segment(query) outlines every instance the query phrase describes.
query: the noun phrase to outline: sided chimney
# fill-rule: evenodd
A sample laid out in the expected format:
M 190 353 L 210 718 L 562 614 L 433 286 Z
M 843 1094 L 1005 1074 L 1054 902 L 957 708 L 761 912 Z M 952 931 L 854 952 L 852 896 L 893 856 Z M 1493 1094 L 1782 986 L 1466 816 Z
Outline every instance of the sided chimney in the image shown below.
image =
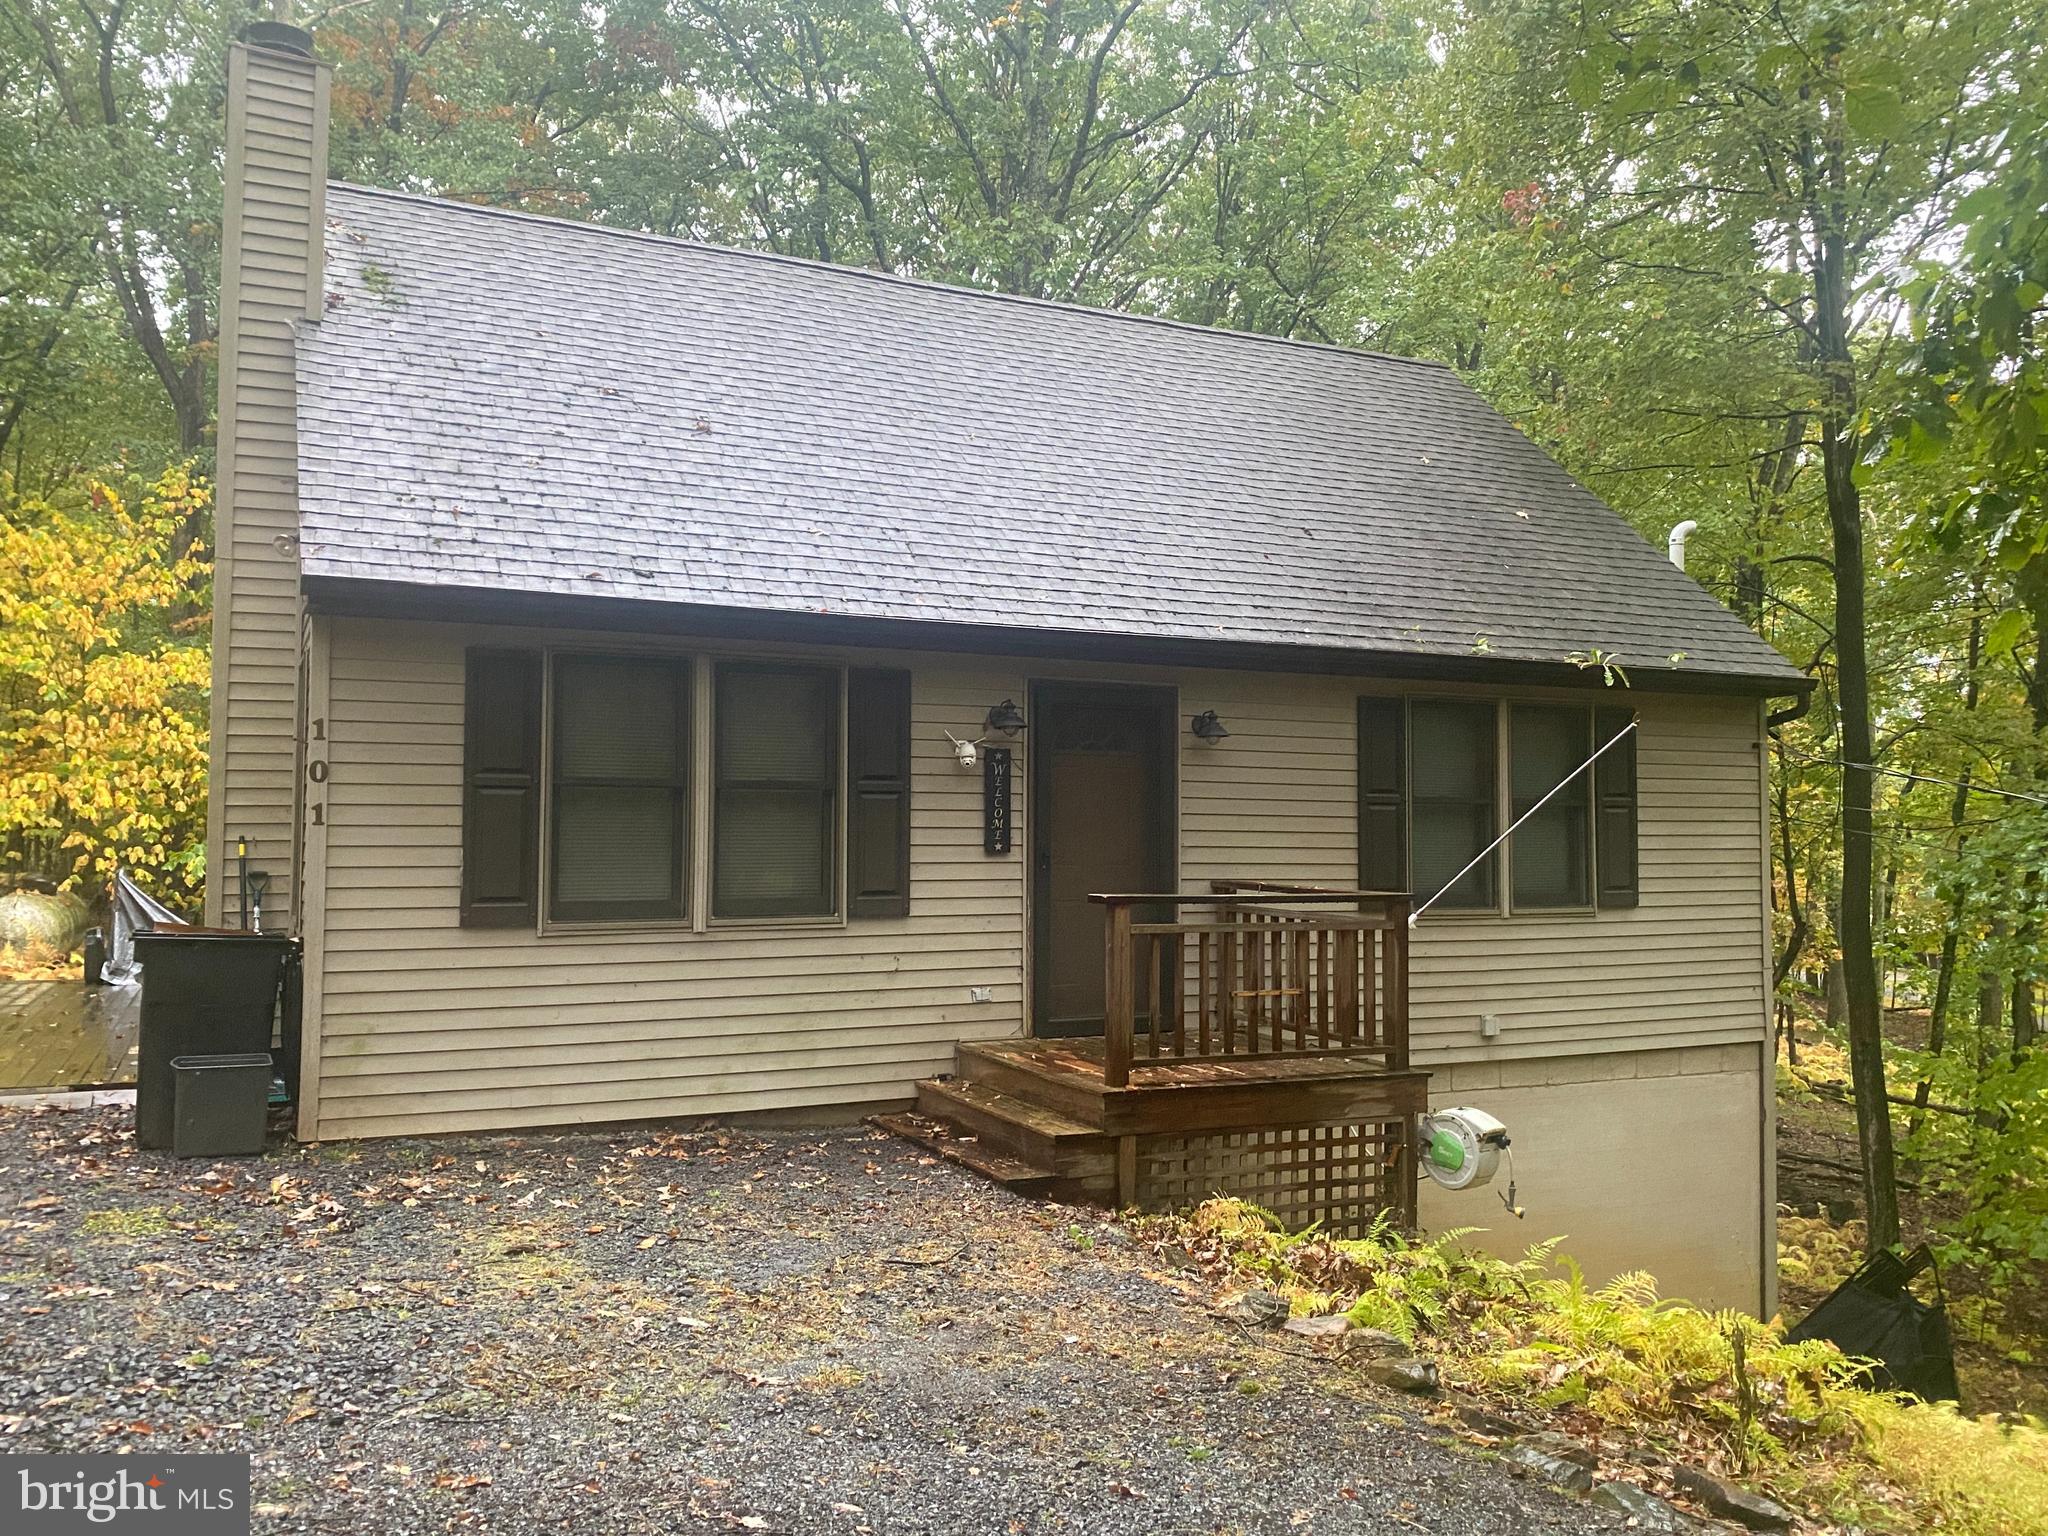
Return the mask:
M 253 22 L 228 54 L 219 329 L 215 595 L 206 922 L 235 925 L 245 912 L 236 848 L 247 842 L 246 868 L 268 877 L 261 908 L 265 930 L 292 929 L 297 921 L 298 806 L 302 755 L 300 672 L 302 608 L 299 592 L 295 351 L 297 326 L 319 321 L 322 306 L 329 70 L 313 58 L 311 34 L 282 20 Z

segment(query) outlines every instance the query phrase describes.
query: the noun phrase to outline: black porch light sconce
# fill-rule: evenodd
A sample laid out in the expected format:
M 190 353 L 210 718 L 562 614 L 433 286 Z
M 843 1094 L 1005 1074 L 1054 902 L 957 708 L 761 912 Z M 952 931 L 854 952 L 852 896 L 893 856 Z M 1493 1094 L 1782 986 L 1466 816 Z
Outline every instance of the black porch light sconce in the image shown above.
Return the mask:
M 985 723 L 986 729 L 999 732 L 1008 737 L 1014 737 L 1027 726 L 1025 718 L 1013 700 L 1007 698 L 989 710 Z
M 1228 737 L 1230 733 L 1213 708 L 1192 717 L 1190 724 L 1191 732 L 1205 744 L 1212 745 Z

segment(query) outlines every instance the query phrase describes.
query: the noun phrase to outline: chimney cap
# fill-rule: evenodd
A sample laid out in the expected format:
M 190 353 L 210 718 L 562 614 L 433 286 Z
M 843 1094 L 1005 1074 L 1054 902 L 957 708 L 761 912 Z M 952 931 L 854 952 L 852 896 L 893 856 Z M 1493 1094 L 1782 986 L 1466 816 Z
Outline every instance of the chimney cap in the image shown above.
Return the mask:
M 310 60 L 313 56 L 313 36 L 308 30 L 286 22 L 266 20 L 257 20 L 249 23 L 243 31 L 243 39 L 251 45 L 272 51 L 296 55 Z

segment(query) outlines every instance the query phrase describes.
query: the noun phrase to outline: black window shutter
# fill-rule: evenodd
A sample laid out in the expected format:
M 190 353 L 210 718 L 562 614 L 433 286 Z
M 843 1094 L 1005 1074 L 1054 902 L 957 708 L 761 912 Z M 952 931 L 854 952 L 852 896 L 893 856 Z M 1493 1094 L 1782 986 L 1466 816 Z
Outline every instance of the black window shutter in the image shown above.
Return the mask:
M 476 648 L 468 651 L 465 700 L 463 849 L 461 924 L 472 927 L 532 927 L 537 919 L 541 713 L 541 657 L 537 651 Z
M 1360 889 L 1405 892 L 1408 888 L 1406 835 L 1407 813 L 1405 703 L 1401 698 L 1361 697 L 1358 701 L 1358 735 L 1357 746 L 1359 870 Z
M 1639 904 L 1637 733 L 1632 732 L 1601 755 L 1595 765 L 1597 881 L 1597 906 L 1601 908 L 1633 908 Z M 1595 746 L 1610 742 L 1634 717 L 1626 708 L 1601 708 L 1594 711 Z
M 901 917 L 910 911 L 910 673 L 891 669 L 854 669 L 849 672 L 847 715 L 847 811 L 849 914 L 852 918 Z

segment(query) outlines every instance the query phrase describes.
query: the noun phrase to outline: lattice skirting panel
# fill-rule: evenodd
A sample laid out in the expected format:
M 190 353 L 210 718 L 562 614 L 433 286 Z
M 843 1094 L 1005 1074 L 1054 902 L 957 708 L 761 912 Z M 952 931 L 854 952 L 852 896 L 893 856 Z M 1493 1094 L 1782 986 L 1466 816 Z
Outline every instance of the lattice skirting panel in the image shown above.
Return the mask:
M 1403 1210 L 1405 1182 L 1399 1160 L 1407 1143 L 1404 1123 L 1396 1121 L 1139 1138 L 1137 1149 L 1138 1204 L 1148 1210 L 1182 1210 L 1219 1195 L 1244 1199 L 1269 1210 L 1293 1231 L 1319 1221 L 1332 1236 L 1363 1237 L 1380 1209 L 1391 1209 L 1397 1222 L 1412 1222 L 1412 1214 Z

